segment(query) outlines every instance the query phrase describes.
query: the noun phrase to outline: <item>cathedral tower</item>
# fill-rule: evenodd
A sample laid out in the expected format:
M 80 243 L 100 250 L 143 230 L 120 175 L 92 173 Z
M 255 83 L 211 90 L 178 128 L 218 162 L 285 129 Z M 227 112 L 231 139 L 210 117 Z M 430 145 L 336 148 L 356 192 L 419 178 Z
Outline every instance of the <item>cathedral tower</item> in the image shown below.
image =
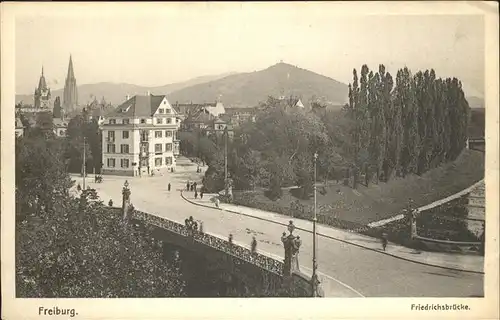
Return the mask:
M 50 90 L 47 86 L 44 74 L 43 65 L 42 68 L 42 72 L 40 77 L 38 86 L 35 90 L 34 96 L 35 108 L 50 111 L 51 107 L 50 108 L 51 94 Z
M 71 54 L 68 67 L 68 71 L 65 83 L 63 97 L 63 107 L 65 111 L 71 111 L 76 109 L 78 102 L 77 91 L 77 87 L 76 80 L 74 74 L 72 59 Z

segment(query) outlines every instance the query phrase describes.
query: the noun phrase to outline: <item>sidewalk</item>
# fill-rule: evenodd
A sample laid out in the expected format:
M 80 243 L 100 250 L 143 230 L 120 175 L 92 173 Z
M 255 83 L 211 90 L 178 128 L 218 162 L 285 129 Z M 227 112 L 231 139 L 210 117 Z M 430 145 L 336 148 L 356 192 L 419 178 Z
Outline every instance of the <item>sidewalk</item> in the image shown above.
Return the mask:
M 419 253 L 411 249 L 392 243 L 388 244 L 386 251 L 382 251 L 380 240 L 375 238 L 331 227 L 321 224 L 317 224 L 317 228 L 318 236 L 329 238 L 360 247 L 396 258 L 425 265 L 460 271 L 476 273 L 484 273 L 484 256 L 463 255 L 423 251 Z M 300 230 L 308 232 L 312 232 L 312 222 L 305 220 L 291 217 L 247 207 L 223 203 L 220 203 L 219 208 L 221 210 L 252 217 L 270 222 L 287 226 L 289 221 L 293 221 L 294 225 Z M 215 204 L 210 199 L 216 194 L 205 194 L 203 199 L 195 199 L 191 192 L 180 193 L 184 199 L 192 204 L 206 207 L 215 208 Z

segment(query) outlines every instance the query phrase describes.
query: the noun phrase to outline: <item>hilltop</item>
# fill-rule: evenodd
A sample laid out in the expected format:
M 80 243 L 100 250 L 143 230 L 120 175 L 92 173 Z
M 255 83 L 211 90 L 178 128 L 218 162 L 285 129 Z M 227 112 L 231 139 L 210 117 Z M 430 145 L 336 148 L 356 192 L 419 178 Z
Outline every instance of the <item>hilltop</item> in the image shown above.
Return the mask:
M 217 75 L 210 75 L 197 77 L 186 81 L 154 87 L 141 86 L 132 84 L 104 82 L 92 84 L 84 84 L 78 86 L 78 98 L 80 103 L 90 102 L 94 96 L 99 100 L 103 97 L 115 106 L 123 102 L 127 94 L 133 95 L 138 94 L 145 94 L 148 90 L 153 94 L 164 94 L 202 83 L 211 81 L 235 74 L 235 72 L 231 72 Z M 22 101 L 27 104 L 33 104 L 33 94 L 20 94 L 16 96 L 16 103 Z M 58 96 L 63 97 L 63 89 L 52 90 L 52 96 L 54 99 Z
M 299 96 L 305 104 L 313 98 L 317 98 L 332 105 L 342 105 L 347 101 L 348 93 L 347 85 L 331 78 L 285 63 L 278 63 L 266 69 L 248 73 L 240 73 L 224 77 L 216 80 L 195 85 L 178 90 L 167 95 L 171 103 L 205 102 L 213 101 L 220 95 L 224 105 L 232 107 L 241 107 L 256 106 L 262 101 L 266 100 L 268 96 L 293 95 Z

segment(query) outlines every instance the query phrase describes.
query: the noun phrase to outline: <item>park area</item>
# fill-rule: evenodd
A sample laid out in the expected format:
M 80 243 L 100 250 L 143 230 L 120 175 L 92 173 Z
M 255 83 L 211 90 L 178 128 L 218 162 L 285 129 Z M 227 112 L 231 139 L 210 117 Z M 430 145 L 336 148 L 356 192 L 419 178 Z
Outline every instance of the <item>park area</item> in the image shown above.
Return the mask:
M 368 223 L 390 217 L 398 214 L 407 207 L 410 197 L 418 208 L 451 195 L 465 189 L 484 178 L 484 152 L 469 150 L 464 150 L 454 162 L 447 163 L 437 168 L 427 171 L 422 176 L 410 175 L 404 178 L 393 179 L 386 183 L 381 182 L 367 186 L 359 184 L 356 189 L 344 185 L 340 182 L 329 181 L 326 187 L 322 184 L 318 185 L 317 199 L 318 209 L 318 221 L 336 227 L 361 231 Z M 304 200 L 294 196 L 294 189 L 284 189 L 283 196 L 274 202 L 264 195 L 265 190 L 260 190 L 241 192 L 235 192 L 233 202 L 237 204 L 280 213 L 298 218 L 311 219 L 314 206 L 313 198 Z

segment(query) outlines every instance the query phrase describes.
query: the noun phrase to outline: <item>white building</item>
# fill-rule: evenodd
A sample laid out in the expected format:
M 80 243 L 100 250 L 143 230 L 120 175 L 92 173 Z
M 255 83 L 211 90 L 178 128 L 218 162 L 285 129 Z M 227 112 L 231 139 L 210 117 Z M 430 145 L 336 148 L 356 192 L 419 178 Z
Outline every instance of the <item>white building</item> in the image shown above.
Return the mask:
M 53 126 L 54 134 L 58 137 L 65 137 L 67 132 L 68 125 L 68 121 L 66 119 L 62 118 L 54 118 L 53 121 Z
M 179 141 L 176 136 L 180 125 L 180 120 L 176 111 L 170 104 L 164 95 L 158 96 L 149 94 L 142 96 L 135 95 L 106 115 L 102 128 L 103 164 L 102 173 L 107 174 L 135 176 L 140 175 L 148 175 L 160 171 L 170 171 L 175 170 L 176 158 L 179 154 Z

